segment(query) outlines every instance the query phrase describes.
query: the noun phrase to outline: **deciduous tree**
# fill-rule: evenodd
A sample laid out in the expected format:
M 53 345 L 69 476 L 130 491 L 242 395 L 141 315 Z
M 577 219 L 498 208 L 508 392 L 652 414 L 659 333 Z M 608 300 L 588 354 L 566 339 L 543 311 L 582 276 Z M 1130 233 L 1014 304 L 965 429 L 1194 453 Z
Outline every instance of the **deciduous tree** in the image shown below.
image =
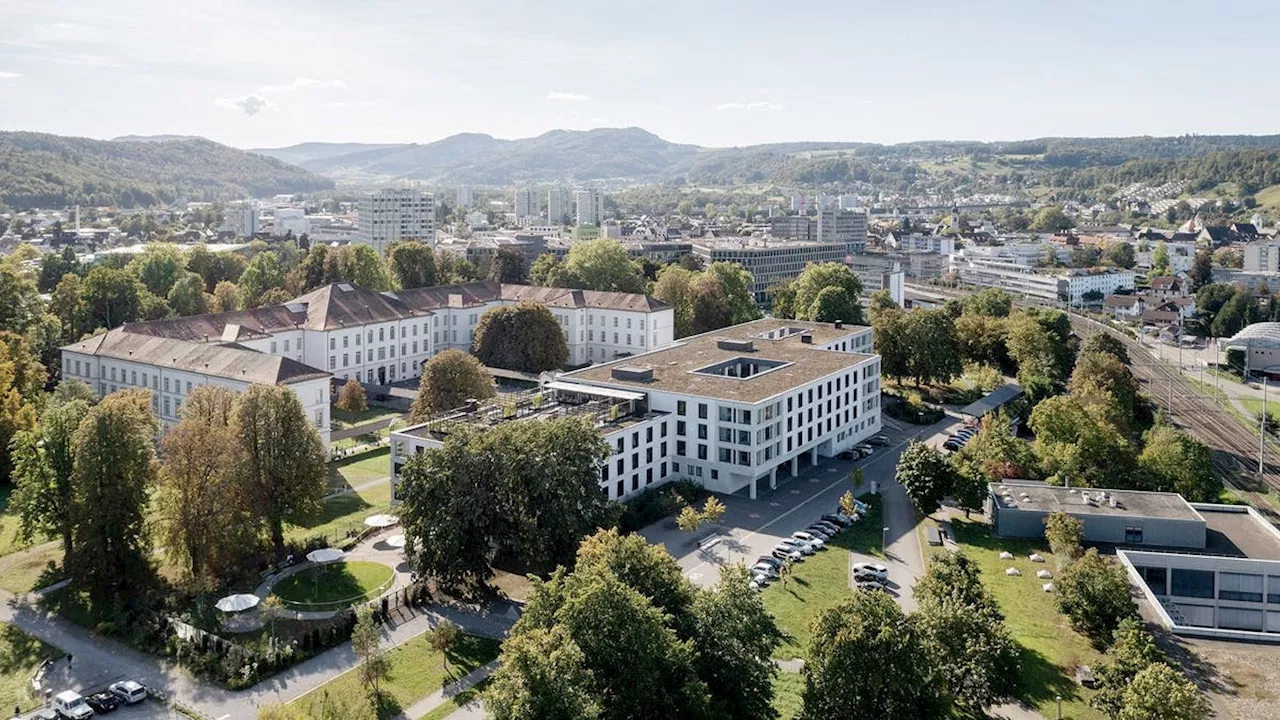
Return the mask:
M 381 649 L 381 630 L 374 617 L 373 607 L 365 606 L 357 610 L 355 624 L 351 634 L 352 649 L 359 660 L 359 678 L 367 693 L 372 707 L 377 708 L 380 704 L 380 684 L 390 674 L 390 664 Z M 428 632 L 433 634 L 439 626 Z
M 942 500 L 950 491 L 953 485 L 954 470 L 945 456 L 935 449 L 921 442 L 912 441 L 900 456 L 895 475 L 895 479 L 900 483 L 919 511 L 927 515 L 939 509 Z
M 1221 489 L 1221 482 L 1214 476 L 1211 452 L 1206 445 L 1190 435 L 1164 423 L 1160 423 L 1143 434 L 1143 449 L 1138 458 L 1138 466 L 1148 474 L 1148 489 L 1169 492 L 1176 492 L 1192 502 L 1213 502 Z
M 125 323 L 137 320 L 141 315 L 141 297 L 142 287 L 134 276 L 125 271 L 105 266 L 97 266 L 90 271 L 82 285 L 83 299 L 88 315 L 90 328 L 113 328 Z
M 340 392 L 336 407 L 340 411 L 348 413 L 358 413 L 367 410 L 367 395 L 361 383 L 354 378 L 350 378 L 343 386 Z
M 732 324 L 732 310 L 723 287 L 718 278 L 704 273 L 697 278 L 691 288 L 691 333 L 696 335 L 726 327 Z
M 814 263 L 807 265 L 794 282 L 794 310 L 796 318 L 804 320 L 813 320 L 818 309 L 815 304 L 821 292 L 826 288 L 835 287 L 845 290 L 846 296 L 856 302 L 862 292 L 862 283 L 849 267 L 841 263 L 829 263 Z M 851 324 L 861 324 L 863 320 L 859 305 L 856 316 L 840 318 Z
M 677 265 L 669 265 L 661 270 L 652 291 L 652 295 L 673 308 L 675 338 L 681 338 L 692 334 L 692 313 L 693 285 L 699 274 Z
M 554 626 L 549 629 L 536 628 L 508 639 L 503 646 L 502 663 L 493 675 L 485 697 L 486 710 L 497 720 L 525 720 L 530 717 L 551 720 L 593 720 L 601 716 L 601 705 L 595 691 L 594 679 L 582 651 L 563 627 Z
M 439 282 L 434 252 L 429 245 L 416 241 L 395 243 L 388 251 L 387 258 L 392 278 L 398 288 L 406 289 L 434 286 Z
M 1117 720 L 1204 720 L 1212 715 L 1212 708 L 1207 700 L 1189 680 L 1168 664 L 1152 664 L 1137 674 L 1124 692 L 1124 706 Z
M 448 349 L 434 356 L 424 365 L 418 392 L 411 409 L 411 422 L 420 422 L 433 414 L 460 407 L 470 399 L 483 400 L 495 396 L 495 391 L 492 379 L 478 360 L 468 353 L 455 349 Z
M 473 352 L 477 359 L 486 366 L 533 373 L 562 368 L 568 360 L 568 348 L 564 330 L 555 316 L 546 305 L 532 301 L 523 301 L 513 306 L 501 306 L 490 309 L 482 315 L 474 333 Z
M 756 591 L 751 589 L 748 573 L 742 566 L 723 569 L 718 583 L 713 589 L 698 591 L 692 609 L 694 621 L 693 644 L 696 650 L 697 675 L 706 683 L 711 699 L 713 717 L 753 720 L 771 720 L 778 716 L 773 707 L 773 681 L 778 671 L 770 657 L 784 640 L 775 620 Z
M 489 278 L 500 283 L 523 284 L 527 282 L 528 278 L 525 256 L 520 250 L 509 247 L 502 247 L 495 254 L 489 267 Z
M 1130 585 L 1124 569 L 1117 563 L 1100 556 L 1095 548 L 1089 548 L 1080 559 L 1062 569 L 1055 580 L 1055 597 L 1059 610 L 1067 615 L 1073 627 L 1099 647 L 1104 647 L 1112 641 L 1114 633 L 1122 620 L 1136 616 L 1137 608 L 1130 596 Z
M 252 258 L 241 275 L 238 284 L 240 302 L 244 308 L 255 308 L 263 305 L 262 297 L 269 289 L 281 287 L 285 280 L 285 271 L 276 252 L 269 251 L 259 253 Z
M 616 240 L 600 239 L 575 244 L 570 250 L 565 262 L 565 269 L 576 282 L 575 286 L 590 290 L 637 293 L 644 291 L 644 277 L 623 246 Z
M 1113 643 L 1106 653 L 1105 662 L 1094 667 L 1096 682 L 1094 695 L 1090 700 L 1090 706 L 1102 711 L 1110 718 L 1118 718 L 1124 708 L 1126 690 L 1141 671 L 1154 664 L 1168 664 L 1168 657 L 1159 649 L 1150 633 L 1146 631 L 1137 619 L 1124 619 L 1115 632 Z
M 1084 527 L 1080 520 L 1062 511 L 1055 511 L 1045 516 L 1045 537 L 1049 543 L 1051 552 L 1055 555 L 1060 568 L 1072 563 L 1083 555 Z
M 16 487 L 11 500 L 12 508 L 21 517 L 23 537 L 28 540 L 40 533 L 56 535 L 62 540 L 64 560 L 72 555 L 74 525 L 72 472 L 74 468 L 75 433 L 90 409 L 89 403 L 82 399 L 62 399 L 55 394 L 41 414 L 39 424 L 19 433 L 13 441 L 15 463 L 14 478 Z
M 167 296 L 167 303 L 172 310 L 180 316 L 190 316 L 208 312 L 208 306 L 202 278 L 194 273 L 186 272 L 176 279 L 172 285 Z
M 212 312 L 228 312 L 236 310 L 242 307 L 239 288 L 233 283 L 229 281 L 221 281 L 216 286 L 213 293 L 213 301 L 210 308 Z
M 703 271 L 703 275 L 713 277 L 719 282 L 730 310 L 730 324 L 738 324 L 758 319 L 763 316 L 756 304 L 753 290 L 754 278 L 750 271 L 737 262 L 714 262 Z

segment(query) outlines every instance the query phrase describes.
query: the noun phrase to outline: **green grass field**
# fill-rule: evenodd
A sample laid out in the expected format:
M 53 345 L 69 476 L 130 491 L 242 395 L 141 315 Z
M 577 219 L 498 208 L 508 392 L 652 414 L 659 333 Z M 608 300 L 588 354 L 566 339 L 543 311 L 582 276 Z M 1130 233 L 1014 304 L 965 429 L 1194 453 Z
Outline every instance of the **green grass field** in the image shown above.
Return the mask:
M 0 557 L 25 549 L 31 546 L 48 541 L 47 537 L 39 535 L 27 542 L 22 540 L 20 518 L 9 509 L 10 496 L 13 489 L 11 485 L 2 485 L 0 489 Z
M 324 500 L 319 513 L 296 524 L 285 524 L 285 539 L 289 541 L 301 541 L 312 536 L 323 535 L 332 544 L 340 542 L 347 537 L 364 529 L 363 521 L 367 516 L 387 511 L 390 504 L 390 482 L 379 483 L 359 491 L 330 497 Z
M 368 701 L 352 703 L 355 713 L 345 717 L 349 720 L 387 720 L 433 692 L 497 657 L 499 649 L 498 641 L 466 635 L 448 655 L 446 668 L 444 656 L 429 647 L 425 636 L 420 635 L 386 652 L 390 666 L 389 678 L 381 686 L 382 701 L 376 712 Z M 325 692 L 337 697 L 365 699 L 367 695 L 356 672 L 351 671 L 293 701 L 314 717 L 321 716 L 319 710 Z
M 441 720 L 451 715 L 462 707 L 474 700 L 480 698 L 489 684 L 488 678 L 480 683 L 451 697 L 446 699 L 444 703 L 427 713 L 421 720 Z
M 952 525 L 956 539 L 962 550 L 981 570 L 983 582 L 996 598 L 1006 617 L 1006 624 L 1013 637 L 1022 647 L 1022 668 L 1019 698 L 1038 709 L 1046 717 L 1056 717 L 1055 696 L 1062 696 L 1063 720 L 1102 720 L 1103 715 L 1086 704 L 1092 692 L 1074 683 L 1074 669 L 1080 665 L 1097 666 L 1101 656 L 1084 637 L 1072 630 L 1066 618 L 1057 610 L 1053 595 L 1042 591 L 1043 581 L 1034 575 L 1040 569 L 1056 570 L 1057 566 L 1044 540 L 1022 540 L 990 537 L 987 525 L 976 520 L 972 522 L 953 520 Z M 1034 552 L 1044 555 L 1047 562 L 1043 564 L 1029 562 L 1029 555 Z M 1017 567 L 1023 574 L 1019 577 L 1006 576 L 1004 572 L 1007 567 Z M 1016 557 L 1013 561 L 999 560 L 1000 551 L 1008 551 Z
M 352 488 L 378 479 L 390 477 L 389 448 L 383 448 L 376 451 L 360 455 L 356 457 L 331 463 L 329 467 L 328 476 L 329 486 L 332 491 Z
M 803 674 L 780 671 L 776 677 L 773 684 L 774 693 L 773 708 L 778 711 L 780 720 L 792 720 L 799 716 L 803 704 L 802 695 L 804 688 Z
M 803 657 L 811 636 L 810 628 L 813 621 L 821 611 L 838 603 L 850 595 L 849 572 L 851 550 L 881 558 L 882 523 L 878 496 L 864 498 L 870 508 L 868 514 L 852 528 L 834 537 L 827 548 L 794 565 L 786 585 L 777 580 L 762 591 L 762 599 L 789 639 L 773 654 L 776 659 Z
M 1272 185 L 1259 191 L 1254 196 L 1259 205 L 1258 210 L 1264 213 L 1270 213 L 1273 217 L 1280 212 L 1280 185 Z
M 373 598 L 388 587 L 394 573 L 391 568 L 379 563 L 360 561 L 345 561 L 316 566 L 289 576 L 275 585 L 272 592 L 283 600 L 305 606 L 319 606 L 314 609 L 333 609 Z
M 8 709 L 19 706 L 26 710 L 34 708 L 38 704 L 27 694 L 28 682 L 43 660 L 59 656 L 63 656 L 63 652 L 28 635 L 5 623 L 0 623 L 0 709 L 0 713 L 7 713 Z
M 390 417 L 399 417 L 402 413 L 396 410 L 384 407 L 372 406 L 363 411 L 352 413 L 345 412 L 335 409 L 331 410 L 331 429 L 336 431 Z

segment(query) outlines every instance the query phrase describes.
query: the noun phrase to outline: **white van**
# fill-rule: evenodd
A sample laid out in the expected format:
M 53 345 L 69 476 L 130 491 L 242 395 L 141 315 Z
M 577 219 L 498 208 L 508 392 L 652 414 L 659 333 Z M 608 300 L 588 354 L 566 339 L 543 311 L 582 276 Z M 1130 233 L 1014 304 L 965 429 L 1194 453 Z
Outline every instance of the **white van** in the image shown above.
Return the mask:
M 93 710 L 81 695 L 73 691 L 63 691 L 55 696 L 53 703 L 53 708 L 61 718 L 68 720 L 84 720 L 93 716 Z

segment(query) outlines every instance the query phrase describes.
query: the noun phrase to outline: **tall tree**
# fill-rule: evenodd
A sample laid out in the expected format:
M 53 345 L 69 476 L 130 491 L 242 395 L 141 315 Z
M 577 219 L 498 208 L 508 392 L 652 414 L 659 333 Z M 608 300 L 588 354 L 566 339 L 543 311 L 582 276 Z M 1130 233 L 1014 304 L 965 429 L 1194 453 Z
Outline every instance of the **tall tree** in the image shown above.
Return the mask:
M 234 568 L 257 548 L 258 534 L 251 520 L 251 504 L 238 475 L 244 453 L 233 426 L 236 394 L 229 389 L 205 386 L 194 389 L 182 403 L 181 418 L 161 439 L 163 461 L 159 474 L 158 510 L 161 537 L 168 552 L 184 560 L 191 578 L 220 577 L 225 570 Z
M 1090 700 L 1090 706 L 1100 710 L 1112 719 L 1118 718 L 1125 706 L 1125 692 L 1138 674 L 1152 664 L 1168 664 L 1168 658 L 1156 644 L 1151 634 L 1146 631 L 1138 620 L 1128 619 L 1122 621 L 1115 632 L 1114 641 L 1106 653 L 1105 663 L 1095 666 L 1096 693 Z
M 842 263 L 809 263 L 793 283 L 795 292 L 794 307 L 795 315 L 798 319 L 807 320 L 815 319 L 816 302 L 820 293 L 826 288 L 835 287 L 844 289 L 848 297 L 856 302 L 862 291 L 861 281 L 850 268 Z M 863 320 L 860 305 L 856 317 L 841 318 L 852 324 L 861 324 Z
M 747 571 L 740 566 L 723 570 L 719 582 L 713 589 L 699 591 L 692 608 L 695 622 L 694 645 L 697 651 L 696 667 L 699 676 L 706 684 L 711 697 L 712 712 L 720 717 L 748 720 L 771 720 L 778 715 L 773 708 L 773 682 L 778 671 L 771 658 L 784 638 L 758 592 L 751 589 Z
M 390 674 L 390 663 L 381 650 L 381 630 L 375 620 L 373 607 L 365 606 L 356 611 L 356 621 L 351 634 L 352 649 L 359 661 L 359 677 L 368 695 L 371 704 L 375 709 L 379 707 L 381 694 L 380 685 Z
M 300 517 L 317 509 L 326 489 L 325 455 L 319 435 L 308 419 L 296 393 L 287 387 L 255 384 L 242 393 L 235 407 L 234 428 L 245 455 L 240 467 L 245 476 L 243 481 L 259 519 L 269 531 L 276 556 L 282 555 L 284 546 L 283 525 L 285 520 Z
M 335 404 L 336 408 L 342 412 L 353 413 L 362 412 L 367 409 L 367 397 L 363 387 L 358 380 L 351 377 L 343 386 L 339 394 L 339 398 Z
M 913 440 L 901 454 L 894 477 L 902 486 L 918 510 L 926 515 L 930 514 L 940 508 L 942 499 L 949 493 L 953 484 L 954 470 L 945 456 L 930 446 Z
M 774 284 L 767 291 L 771 306 L 771 313 L 774 317 L 786 319 L 795 317 L 795 288 L 793 279 L 787 279 Z
M 673 308 L 674 332 L 676 338 L 682 338 L 692 334 L 692 298 L 694 281 L 698 278 L 698 273 L 690 271 L 678 265 L 669 265 L 661 270 L 652 291 L 652 295 Z
M 994 318 L 1003 318 L 1008 316 L 1012 309 L 1012 296 L 1001 288 L 985 288 L 964 298 L 963 303 L 963 313 Z
M 1190 435 L 1164 423 L 1159 423 L 1143 434 L 1143 449 L 1138 458 L 1138 466 L 1148 474 L 1148 489 L 1176 493 L 1193 502 L 1213 502 L 1221 489 L 1221 481 L 1214 476 L 1211 452 L 1206 445 Z
M 172 310 L 180 316 L 190 316 L 208 312 L 208 306 L 202 278 L 194 273 L 186 272 L 173 283 L 167 297 L 167 303 Z
M 461 407 L 470 399 L 483 400 L 495 396 L 494 381 L 474 356 L 456 349 L 450 349 L 435 355 L 424 365 L 418 392 L 411 409 L 411 422 L 421 422 L 432 414 Z
M 713 277 L 719 282 L 730 310 L 730 324 L 738 324 L 758 319 L 763 316 L 756 304 L 753 288 L 754 284 L 754 277 L 746 268 L 736 262 L 714 262 L 703 271 L 703 275 Z
M 141 303 L 142 287 L 134 276 L 122 270 L 100 265 L 92 269 L 84 280 L 82 287 L 84 302 L 88 312 L 90 328 L 113 328 L 125 323 L 137 320 L 141 315 Z
M 1109 264 L 1120 268 L 1131 269 L 1136 265 L 1136 256 L 1133 244 L 1125 241 L 1120 241 L 1109 244 L 1103 254 L 1103 259 Z
M 532 301 L 523 301 L 513 306 L 501 306 L 490 309 L 483 314 L 474 332 L 473 352 L 477 359 L 486 366 L 533 373 L 562 368 L 568 360 L 568 347 L 564 330 L 555 316 L 546 305 Z
M 1045 536 L 1060 567 L 1064 567 L 1078 559 L 1083 553 L 1084 527 L 1080 520 L 1062 511 L 1055 511 L 1045 516 Z
M 73 551 L 67 563 L 68 575 L 77 586 L 86 590 L 95 603 L 107 603 L 135 596 L 140 580 L 149 576 L 149 545 L 145 525 L 149 491 L 156 477 L 156 461 L 152 439 L 157 431 L 157 424 L 151 412 L 149 391 L 130 389 L 111 394 L 89 410 L 74 434 L 72 485 Z
M 1099 555 L 1096 548 L 1089 548 L 1080 559 L 1061 570 L 1055 580 L 1055 597 L 1059 610 L 1068 617 L 1073 627 L 1099 647 L 1105 647 L 1112 641 L 1114 633 L 1124 619 L 1137 616 L 1137 608 L 1130 596 L 1130 586 L 1126 572 L 1119 564 Z
M 40 533 L 56 535 L 62 540 L 64 560 L 72 555 L 74 526 L 72 473 L 74 468 L 75 433 L 89 410 L 89 403 L 82 399 L 64 399 L 55 394 L 40 415 L 39 425 L 20 433 L 13 441 L 15 464 L 14 476 L 16 487 L 10 503 L 21 519 L 24 538 L 29 539 Z
M 615 240 L 599 239 L 572 245 L 565 262 L 565 269 L 576 281 L 578 287 L 590 290 L 639 293 L 644 291 L 644 277 L 621 243 Z
M 240 298 L 240 290 L 235 284 L 229 281 L 220 281 L 213 292 L 213 301 L 210 309 L 215 312 L 229 312 L 240 309 L 244 306 Z
M 341 247 L 337 254 L 339 271 L 343 279 L 370 290 L 379 291 L 391 290 L 392 284 L 392 277 L 382 259 L 373 247 L 365 244 L 353 244 Z
M 1119 484 L 1133 484 L 1133 469 L 1136 458 L 1134 449 L 1125 432 L 1115 425 L 1106 408 L 1098 404 L 1086 402 L 1072 395 L 1061 395 L 1044 399 L 1033 409 L 1028 425 L 1036 435 L 1034 448 L 1045 474 L 1056 475 L 1059 482 L 1095 487 L 1115 487 Z
M 732 310 L 722 284 L 715 276 L 703 273 L 694 282 L 691 288 L 690 309 L 690 332 L 696 335 L 726 327 L 732 324 Z
M 1083 401 L 1099 404 L 1105 409 L 1118 427 L 1127 428 L 1133 422 L 1135 410 L 1139 402 L 1139 386 L 1127 365 L 1111 353 L 1081 353 L 1077 360 L 1068 385 L 1069 391 Z
M 39 394 L 44 381 L 44 370 L 21 337 L 6 331 L 0 331 L 0 483 L 7 483 L 14 469 L 11 442 L 19 434 L 36 426 L 35 400 Z
M 78 274 L 82 272 L 82 267 L 76 255 L 74 247 L 66 246 L 61 252 L 44 254 L 41 259 L 37 285 L 40 292 L 51 292 L 66 274 Z
M 78 340 L 89 328 L 90 317 L 83 290 L 83 282 L 79 274 L 69 273 L 62 277 L 51 294 L 47 309 L 59 320 L 61 333 L 60 344 L 69 344 Z
M 305 293 L 330 283 L 339 281 L 341 278 L 336 275 L 336 262 L 331 265 L 329 261 L 330 248 L 323 244 L 315 244 L 308 251 L 304 259 L 294 271 L 298 275 L 296 283 L 300 292 Z M 330 276 L 331 270 L 335 275 Z
M 148 291 L 160 297 L 166 297 L 175 283 L 184 272 L 185 261 L 176 245 L 169 243 L 149 243 L 143 252 L 132 260 L 128 267 Z
M 921 661 L 926 651 L 920 632 L 912 621 L 904 615 L 893 599 L 881 593 L 855 592 L 852 597 L 821 612 L 813 624 L 813 633 L 803 672 L 805 680 L 801 718 L 805 720 L 861 717 L 864 710 L 885 718 L 923 718 L 944 717 L 948 705 L 933 664 Z
M 1197 289 L 1212 283 L 1212 272 L 1213 266 L 1211 253 L 1206 249 L 1201 249 L 1196 252 L 1191 270 L 1189 274 L 1190 279 L 1193 288 Z
M 954 319 L 943 309 L 933 310 L 914 310 L 906 315 L 906 333 L 909 352 L 909 374 L 917 383 L 946 382 L 963 371 L 960 345 L 956 335 Z
M 501 283 L 522 284 L 526 283 L 528 279 L 525 257 L 520 250 L 510 247 L 502 247 L 495 254 L 490 265 L 489 274 L 490 279 Z
M 548 720 L 593 720 L 601 716 L 600 702 L 595 692 L 593 678 L 583 653 L 564 627 L 555 626 L 548 629 L 536 628 L 510 638 L 503 644 L 502 663 L 494 674 L 485 695 L 485 708 L 497 720 L 525 720 L 530 717 Z
M 855 317 L 860 318 L 863 313 L 856 297 L 851 297 L 844 288 L 829 286 L 819 292 L 808 312 L 811 319 L 818 322 L 835 322 Z

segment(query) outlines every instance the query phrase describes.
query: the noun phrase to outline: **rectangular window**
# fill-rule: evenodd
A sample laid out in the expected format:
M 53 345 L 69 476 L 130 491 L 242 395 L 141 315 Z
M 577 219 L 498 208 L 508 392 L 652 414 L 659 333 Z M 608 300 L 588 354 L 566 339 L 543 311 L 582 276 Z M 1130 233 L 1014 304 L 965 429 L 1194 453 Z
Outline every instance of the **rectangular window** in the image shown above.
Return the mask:
M 722 422 L 733 422 L 733 412 L 732 408 L 725 406 L 721 406 L 719 409 L 719 420 Z
M 637 431 L 632 434 L 632 445 L 631 445 L 633 449 L 637 448 L 639 444 L 639 439 L 640 435 L 638 431 Z
M 1263 602 L 1263 575 L 1221 572 L 1218 577 L 1219 586 L 1218 599 L 1227 600 L 1259 603 Z
M 724 427 L 718 427 L 718 437 L 720 442 L 725 443 L 731 443 L 733 432 L 730 428 Z
M 667 437 L 668 433 L 668 425 L 665 421 L 661 423 L 660 434 L 661 437 Z
M 686 401 L 680 400 L 677 403 L 677 414 L 683 417 L 686 413 Z
M 698 408 L 698 417 L 701 419 L 708 419 L 708 405 L 704 403 L 699 403 Z
M 676 443 L 676 454 L 683 457 L 687 455 L 687 449 L 685 441 L 679 439 Z
M 732 463 L 732 451 L 728 448 L 722 447 L 718 449 L 719 461 L 725 463 Z
M 336 349 L 336 337 L 329 337 L 329 346 L 331 351 Z
M 698 452 L 698 459 L 704 460 L 708 458 L 708 446 L 704 444 L 699 444 L 697 452 Z
M 703 440 L 708 439 L 708 428 L 706 424 L 699 423 L 697 432 L 698 438 Z
M 1171 595 L 1178 597 L 1207 598 L 1212 599 L 1215 595 L 1215 589 L 1214 572 L 1208 571 L 1173 568 L 1171 572 Z
M 284 352 L 286 353 L 290 352 L 290 340 L 285 338 L 284 343 Z
M 633 470 L 637 469 L 639 465 L 639 453 L 632 453 L 631 460 L 631 466 Z
M 650 426 L 646 428 L 646 443 L 652 443 L 653 439 L 653 428 L 654 427 Z
M 270 350 L 271 354 L 277 354 L 277 342 L 273 340 L 270 343 Z
M 1125 544 L 1139 544 L 1143 542 L 1143 529 L 1140 527 L 1129 526 L 1125 528 Z
M 677 421 L 676 426 L 676 436 L 686 436 L 686 421 Z
M 666 461 L 660 464 L 660 477 L 664 478 L 668 475 L 667 465 Z

